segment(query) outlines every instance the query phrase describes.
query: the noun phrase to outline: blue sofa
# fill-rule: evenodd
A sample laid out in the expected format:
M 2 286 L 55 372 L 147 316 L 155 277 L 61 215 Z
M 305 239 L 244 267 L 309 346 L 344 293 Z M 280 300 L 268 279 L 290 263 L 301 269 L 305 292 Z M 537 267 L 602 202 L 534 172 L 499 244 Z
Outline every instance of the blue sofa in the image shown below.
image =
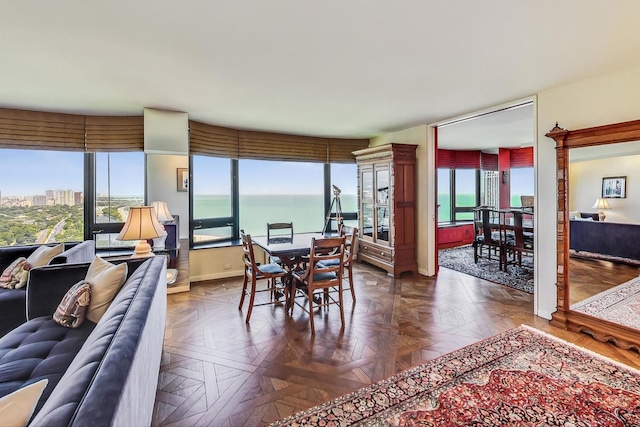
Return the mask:
M 10 289 L 0 288 L 0 336 L 4 335 L 26 321 L 26 290 L 28 286 L 28 282 L 26 287 L 18 289 Z M 86 263 L 91 261 L 95 255 L 95 243 L 92 239 L 78 243 L 64 243 L 64 251 L 52 259 L 49 264 L 56 265 L 70 263 Z M 4 247 L 0 249 L 0 273 L 15 260 L 20 257 L 27 257 L 33 253 L 40 245 L 30 245 L 28 246 L 22 246 Z
M 128 263 L 129 277 L 97 325 L 87 319 L 78 329 L 68 329 L 57 324 L 51 317 L 59 302 L 70 287 L 85 276 L 89 264 L 70 264 L 32 268 L 26 295 L 28 321 L 0 339 L 0 396 L 45 378 L 49 381 L 38 404 L 30 426 L 146 426 L 150 424 L 154 405 L 163 340 L 166 314 L 166 257 L 154 257 L 149 259 L 131 259 L 124 261 Z

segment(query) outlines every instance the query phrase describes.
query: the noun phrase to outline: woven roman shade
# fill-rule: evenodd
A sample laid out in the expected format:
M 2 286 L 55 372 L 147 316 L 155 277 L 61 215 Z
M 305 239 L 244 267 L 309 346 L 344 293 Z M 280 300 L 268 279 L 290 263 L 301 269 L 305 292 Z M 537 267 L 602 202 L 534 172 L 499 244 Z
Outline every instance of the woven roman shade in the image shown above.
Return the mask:
M 271 160 L 288 161 L 319 162 L 326 163 L 328 139 L 324 138 L 260 132 L 246 131 L 239 131 L 239 159 L 246 159 Z
M 72 151 L 84 151 L 84 124 L 85 116 L 11 109 L 0 109 L 0 148 L 34 149 Z
M 532 167 L 534 166 L 533 151 L 533 147 L 527 147 L 523 148 L 515 149 L 510 150 L 510 168 L 519 168 Z
M 119 151 L 117 152 L 134 151 L 144 151 L 144 120 L 143 116 L 86 116 L 86 122 L 85 126 L 86 134 L 86 150 L 92 152 Z
M 334 138 L 328 140 L 328 156 L 327 161 L 330 163 L 356 163 L 355 157 L 351 152 L 367 148 L 369 145 L 369 139 L 332 139 Z
M 239 134 L 238 130 L 205 124 L 193 121 L 189 121 L 189 146 L 190 154 L 238 159 L 239 145 Z

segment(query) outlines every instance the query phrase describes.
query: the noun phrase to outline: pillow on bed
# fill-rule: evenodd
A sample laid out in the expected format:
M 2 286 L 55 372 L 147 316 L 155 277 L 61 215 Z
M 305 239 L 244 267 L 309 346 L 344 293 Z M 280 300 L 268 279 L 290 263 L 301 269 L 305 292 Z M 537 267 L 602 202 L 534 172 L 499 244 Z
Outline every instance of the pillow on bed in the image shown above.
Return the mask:
M 599 213 L 585 213 L 581 212 L 580 214 L 580 218 L 589 220 L 589 218 L 594 221 L 599 221 Z

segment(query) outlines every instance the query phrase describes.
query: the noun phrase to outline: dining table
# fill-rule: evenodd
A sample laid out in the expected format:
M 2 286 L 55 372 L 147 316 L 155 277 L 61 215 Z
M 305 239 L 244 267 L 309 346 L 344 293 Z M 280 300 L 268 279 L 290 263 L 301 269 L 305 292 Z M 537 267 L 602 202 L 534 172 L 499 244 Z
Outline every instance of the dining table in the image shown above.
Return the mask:
M 305 268 L 304 262 L 306 256 L 310 255 L 312 238 L 319 239 L 329 237 L 336 237 L 335 233 L 299 233 L 292 236 L 273 237 L 261 236 L 252 237 L 252 242 L 256 245 L 263 249 L 267 256 L 272 258 L 276 257 L 278 258 L 288 274 L 283 279 L 288 293 L 292 291 L 293 277 L 293 272 L 301 270 Z M 291 308 L 292 304 L 292 298 L 287 297 L 287 309 Z

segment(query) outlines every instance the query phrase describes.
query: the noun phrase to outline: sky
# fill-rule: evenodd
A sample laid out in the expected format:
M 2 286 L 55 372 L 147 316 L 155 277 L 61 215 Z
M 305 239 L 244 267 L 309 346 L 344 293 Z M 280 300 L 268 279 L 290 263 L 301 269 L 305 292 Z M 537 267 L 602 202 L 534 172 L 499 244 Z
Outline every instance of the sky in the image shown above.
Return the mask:
M 3 197 L 21 195 L 29 196 L 45 194 L 45 190 L 64 190 L 83 191 L 83 153 L 36 150 L 0 150 L 0 191 Z M 249 160 L 241 160 L 239 164 L 240 172 L 240 194 L 323 194 L 323 165 L 319 163 L 285 162 Z M 96 179 L 98 193 L 106 194 L 108 190 L 107 182 L 111 181 L 111 196 L 139 196 L 144 194 L 144 154 L 139 152 L 129 153 L 98 153 L 96 163 L 97 175 Z M 195 194 L 228 194 L 230 190 L 230 161 L 225 159 L 197 156 L 194 160 L 194 178 L 193 187 Z M 334 164 L 332 168 L 332 184 L 337 185 L 344 194 L 356 194 L 357 184 L 357 170 L 355 164 Z M 106 174 L 109 167 L 111 171 L 110 177 Z

